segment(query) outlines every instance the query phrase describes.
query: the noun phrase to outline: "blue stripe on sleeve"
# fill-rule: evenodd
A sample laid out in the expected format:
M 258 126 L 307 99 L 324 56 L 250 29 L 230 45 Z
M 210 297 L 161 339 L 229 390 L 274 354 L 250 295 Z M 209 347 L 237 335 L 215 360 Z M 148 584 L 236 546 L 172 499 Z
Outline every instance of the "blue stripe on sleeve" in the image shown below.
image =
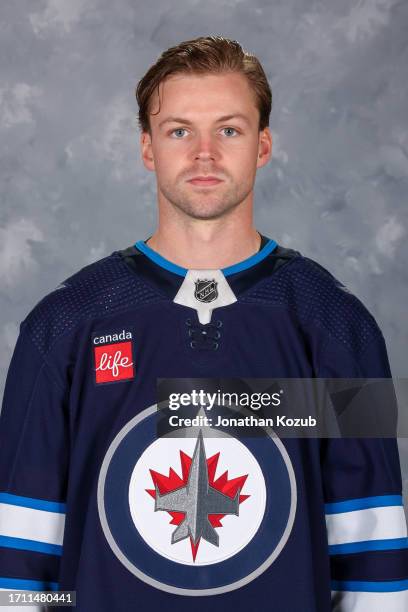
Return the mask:
M 7 504 L 52 512 L 61 513 L 66 513 L 66 504 L 64 503 L 54 502 L 38 499 L 27 497 L 20 496 L 8 493 L 0 493 L 0 503 L 4 503 Z
M 396 506 L 402 506 L 403 502 L 402 495 L 385 495 L 381 496 L 377 496 L 354 499 L 340 502 L 325 503 L 325 514 L 334 514 L 377 507 Z
M 59 545 L 52 544 L 20 538 L 5 536 L 0 536 L 0 545 L 1 547 L 32 551 L 55 555 L 61 556 L 63 547 Z
M 366 592 L 394 592 L 408 590 L 408 579 L 402 580 L 381 582 L 359 581 L 331 581 L 331 586 L 332 590 L 339 591 Z
M 0 588 L 6 589 L 17 590 L 27 590 L 50 591 L 58 591 L 59 587 L 58 583 L 54 582 L 41 581 L 35 580 L 27 580 L 11 578 L 4 577 L 0 577 Z
M 392 550 L 408 548 L 408 538 L 396 538 L 394 539 L 372 540 L 333 545 L 329 545 L 329 554 L 332 555 L 344 554 L 368 551 Z

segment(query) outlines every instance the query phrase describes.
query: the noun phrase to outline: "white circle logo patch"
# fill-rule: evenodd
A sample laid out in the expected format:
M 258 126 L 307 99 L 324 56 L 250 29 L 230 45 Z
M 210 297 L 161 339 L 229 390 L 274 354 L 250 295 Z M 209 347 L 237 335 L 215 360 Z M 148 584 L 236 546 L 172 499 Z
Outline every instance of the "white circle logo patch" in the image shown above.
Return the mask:
M 147 544 L 169 560 L 186 564 L 203 565 L 220 562 L 231 557 L 244 548 L 257 532 L 264 515 L 266 500 L 265 481 L 260 466 L 248 448 L 235 438 L 199 438 L 174 439 L 162 438 L 155 441 L 147 448 L 136 463 L 131 476 L 129 490 L 129 507 L 134 524 Z

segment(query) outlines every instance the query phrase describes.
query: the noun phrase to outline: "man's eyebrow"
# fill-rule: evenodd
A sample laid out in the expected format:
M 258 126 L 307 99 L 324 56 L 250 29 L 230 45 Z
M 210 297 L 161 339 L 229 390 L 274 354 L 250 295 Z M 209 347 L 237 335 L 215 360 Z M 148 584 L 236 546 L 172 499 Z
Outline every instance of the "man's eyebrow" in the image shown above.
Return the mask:
M 241 119 L 249 125 L 250 123 L 249 119 L 244 115 L 240 113 L 233 113 L 235 114 L 226 115 L 221 117 L 216 120 L 216 123 L 218 123 L 231 120 L 236 118 Z M 191 121 L 185 118 L 177 117 L 170 116 L 159 123 L 159 128 L 166 123 L 180 123 L 188 125 L 192 125 Z
M 240 113 L 236 113 L 234 114 L 226 115 L 218 119 L 217 122 L 221 122 L 228 121 L 231 119 L 235 119 L 236 118 L 241 119 L 249 125 L 250 121 L 246 115 Z

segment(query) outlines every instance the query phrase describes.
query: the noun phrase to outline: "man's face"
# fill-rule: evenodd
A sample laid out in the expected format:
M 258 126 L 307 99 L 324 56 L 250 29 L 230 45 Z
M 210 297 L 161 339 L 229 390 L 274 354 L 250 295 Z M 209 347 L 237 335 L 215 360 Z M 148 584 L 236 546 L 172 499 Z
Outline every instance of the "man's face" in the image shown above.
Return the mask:
M 179 74 L 171 76 L 160 85 L 160 108 L 157 94 L 152 100 L 150 113 L 151 135 L 143 133 L 141 137 L 142 155 L 145 166 L 156 173 L 160 201 L 165 200 L 194 219 L 210 219 L 221 217 L 247 199 L 252 192 L 257 168 L 266 164 L 270 157 L 271 147 L 271 136 L 268 128 L 259 133 L 259 112 L 256 106 L 255 95 L 251 91 L 246 77 L 238 73 L 194 75 Z M 215 180 L 201 180 L 194 177 L 211 177 Z

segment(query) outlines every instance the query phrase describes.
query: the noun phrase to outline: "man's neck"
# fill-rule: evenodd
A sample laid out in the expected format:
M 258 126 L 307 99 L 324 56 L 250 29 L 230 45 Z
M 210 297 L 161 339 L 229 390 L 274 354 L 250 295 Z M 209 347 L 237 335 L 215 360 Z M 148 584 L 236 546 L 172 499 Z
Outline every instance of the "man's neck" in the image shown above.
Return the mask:
M 235 264 L 244 260 L 258 252 L 261 244 L 260 234 L 256 231 L 253 221 L 253 194 L 252 192 L 238 205 L 228 211 L 220 217 L 209 219 L 198 219 L 192 217 L 170 203 L 159 194 L 158 203 L 158 227 L 154 234 L 147 242 L 148 246 L 170 261 L 187 269 L 221 269 Z
M 187 269 L 220 269 L 230 266 L 247 258 L 259 251 L 261 240 L 260 235 L 253 226 L 234 227 L 227 223 L 219 224 L 218 226 L 208 225 L 204 222 L 198 222 L 189 227 L 188 231 L 172 233 L 167 226 L 164 230 L 159 226 L 157 230 L 147 242 L 148 246 L 170 261 Z

